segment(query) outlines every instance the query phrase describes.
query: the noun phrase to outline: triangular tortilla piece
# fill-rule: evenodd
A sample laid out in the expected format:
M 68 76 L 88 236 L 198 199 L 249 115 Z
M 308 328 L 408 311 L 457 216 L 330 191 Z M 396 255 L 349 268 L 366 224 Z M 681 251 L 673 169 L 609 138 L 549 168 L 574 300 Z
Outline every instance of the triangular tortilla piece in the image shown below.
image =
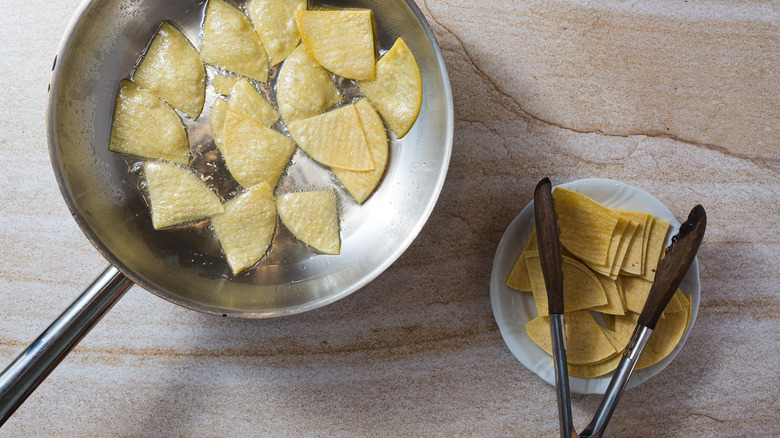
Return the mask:
M 625 257 L 620 268 L 622 272 L 634 275 L 639 275 L 643 274 L 644 257 L 649 229 L 653 216 L 648 213 L 624 210 L 612 209 L 617 213 L 637 223 L 637 227 L 629 243 Z
M 654 280 L 659 262 L 662 257 L 663 249 L 670 224 L 662 219 L 654 218 L 652 224 L 650 234 L 648 241 L 647 252 L 645 262 L 645 268 L 642 276 L 645 280 L 652 281 Z
M 626 299 L 626 310 L 636 313 L 641 313 L 646 301 L 653 283 L 640 277 L 626 276 L 620 276 L 621 285 Z
M 184 113 L 189 118 L 194 120 L 198 118 L 203 108 L 205 97 L 205 70 L 198 52 L 186 37 L 178 29 L 168 22 L 164 22 L 157 32 L 138 66 L 133 74 L 132 79 L 138 85 L 150 91 Z
M 627 345 L 627 343 L 622 342 L 617 335 L 613 330 L 601 327 L 602 331 L 609 341 L 611 345 L 615 348 L 618 353 L 620 353 L 624 350 Z
M 375 166 L 371 171 L 355 171 L 331 167 L 332 172 L 358 203 L 362 204 L 371 194 L 383 176 L 388 157 L 388 148 L 387 133 L 380 117 L 371 105 L 366 99 L 362 99 L 355 104 L 365 137 L 371 152 L 371 156 Z
M 279 119 L 279 115 L 273 107 L 247 80 L 242 78 L 238 80 L 231 91 L 228 99 L 227 110 L 244 115 L 266 126 L 270 127 Z
M 607 314 L 602 314 L 602 318 L 603 318 L 607 328 L 611 331 L 614 332 L 615 328 L 615 315 Z
M 641 369 L 653 365 L 661 360 L 674 350 L 681 339 L 686 329 L 687 324 L 688 312 L 675 312 L 667 314 L 665 319 L 659 320 L 638 360 L 636 368 Z
M 159 99 L 156 95 L 141 89 L 135 83 L 125 80 L 121 83 L 116 102 L 111 134 L 109 149 L 114 152 L 147 158 L 162 159 L 183 164 L 188 164 L 190 150 L 186 131 L 179 116 L 172 107 Z
M 228 96 L 237 82 L 243 78 L 239 76 L 216 74 L 212 80 L 214 92 L 221 95 Z
M 607 303 L 607 299 L 603 288 L 596 275 L 583 264 L 574 259 L 562 256 L 564 311 L 569 312 L 599 306 Z M 532 291 L 538 314 L 543 317 L 548 314 L 548 307 L 547 294 L 538 251 L 528 251 L 525 256 Z
M 276 206 L 272 187 L 266 183 L 260 183 L 224 204 L 224 213 L 214 215 L 211 219 L 214 230 L 220 242 L 233 273 L 237 274 L 249 268 L 259 261 L 267 251 L 270 245 L 274 234 L 276 223 Z
M 593 378 L 608 374 L 616 369 L 622 358 L 622 354 L 617 353 L 604 360 L 593 364 L 583 364 L 579 365 L 571 364 L 568 365 L 568 375 L 581 378 Z
M 299 146 L 313 159 L 325 165 L 350 170 L 362 171 L 371 170 L 375 167 L 355 105 L 347 105 L 307 119 L 291 122 L 287 126 L 292 137 Z
M 371 10 L 331 10 L 327 11 L 297 11 L 296 20 L 302 41 L 315 60 L 326 69 L 345 78 L 357 80 L 374 80 L 376 72 L 376 65 L 373 28 L 373 16 Z
M 601 306 L 597 306 L 590 309 L 596 311 L 607 314 L 621 315 L 625 314 L 625 310 L 617 285 L 617 281 L 601 274 L 596 274 L 596 276 L 603 288 L 607 299 L 607 304 Z
M 586 262 L 589 267 L 598 273 L 615 278 L 612 273 L 621 245 L 625 239 L 625 232 L 629 225 L 629 221 L 623 217 L 619 217 L 615 228 L 610 239 L 609 249 L 607 261 L 603 264 L 599 264 Z
M 537 239 L 535 229 L 526 244 L 525 248 L 518 258 L 506 281 L 506 285 L 517 290 L 531 292 L 531 285 L 526 263 L 525 258 L 526 251 L 532 251 L 538 249 Z
M 376 78 L 371 81 L 362 81 L 357 84 L 371 102 L 379 111 L 398 138 L 404 137 L 414 123 L 419 113 L 422 101 L 422 81 L 419 67 L 413 54 L 402 38 L 398 38 L 389 51 L 383 55 L 376 65 Z
M 599 362 L 613 355 L 616 351 L 589 312 L 585 310 L 569 312 L 564 314 L 567 349 L 567 363 L 572 364 L 583 364 Z M 547 353 L 552 355 L 552 348 L 549 318 L 545 316 L 539 316 L 526 324 L 526 330 L 530 338 Z
M 612 329 L 617 339 L 622 343 L 628 344 L 636 327 L 639 316 L 640 314 L 628 311 L 625 315 L 613 315 L 614 323 L 614 328 Z
M 215 214 L 222 213 L 224 209 L 218 196 L 195 174 L 183 167 L 167 162 L 150 161 L 144 163 L 143 170 L 149 197 L 150 210 L 154 229 L 162 229 L 188 222 L 205 218 Z
M 306 10 L 307 2 L 303 0 L 252 0 L 246 7 L 248 14 L 261 41 L 267 53 L 271 67 L 283 61 L 291 53 L 298 43 L 300 37 L 295 18 L 297 10 Z
M 268 63 L 267 56 L 259 37 L 244 13 L 222 0 L 209 0 L 203 25 L 203 36 L 200 48 L 200 55 L 204 62 L 261 82 L 266 82 L 268 78 Z
M 638 222 L 628 218 L 626 218 L 628 222 L 622 234 L 619 247 L 611 267 L 610 274 L 610 278 L 617 278 L 628 250 L 631 241 L 632 241 L 638 226 Z
M 680 289 L 678 289 L 672 297 L 663 312 L 664 314 L 669 313 L 679 312 L 684 310 L 684 306 L 687 302 L 685 298 Z
M 689 295 L 685 296 L 686 300 L 687 303 L 683 305 L 684 309 L 684 313 L 685 311 L 687 315 L 686 322 L 686 328 L 684 332 L 685 333 L 688 329 L 690 324 L 691 316 L 691 312 L 692 302 L 691 297 L 692 296 Z
M 340 254 L 340 239 L 337 207 L 335 194 L 333 190 L 316 190 L 283 194 L 277 196 L 277 211 L 282 221 L 295 237 L 320 252 L 328 254 Z
M 218 149 L 222 150 L 222 136 L 225 118 L 227 114 L 227 101 L 218 97 L 212 103 L 209 114 L 209 123 L 212 134 L 212 137 Z
M 612 236 L 618 224 L 620 216 L 604 206 L 582 194 L 558 187 L 553 192 L 560 231 L 560 239 L 563 246 L 577 257 L 588 263 L 599 265 L 606 265 L 610 258 Z
M 282 118 L 288 123 L 317 115 L 341 101 L 341 95 L 325 69 L 314 60 L 304 46 L 301 44 L 289 55 L 280 69 L 276 87 L 276 98 Z
M 248 117 L 228 110 L 224 121 L 222 146 L 220 150 L 230 173 L 241 186 L 248 187 L 264 182 L 275 188 L 295 149 L 294 143 L 287 137 L 267 127 Z

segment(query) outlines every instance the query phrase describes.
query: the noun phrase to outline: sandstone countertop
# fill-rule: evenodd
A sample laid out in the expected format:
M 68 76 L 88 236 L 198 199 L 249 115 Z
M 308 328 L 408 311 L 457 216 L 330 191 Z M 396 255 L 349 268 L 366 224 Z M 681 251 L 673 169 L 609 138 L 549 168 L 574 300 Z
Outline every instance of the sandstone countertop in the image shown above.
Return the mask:
M 488 285 L 494 251 L 505 228 L 531 198 L 535 183 L 544 175 L 559 183 L 587 177 L 612 177 L 652 193 L 681 218 L 698 202 L 708 210 L 709 226 L 700 254 L 702 295 L 698 319 L 682 352 L 663 373 L 624 395 L 608 431 L 614 436 L 780 436 L 780 213 L 780 5 L 773 0 L 677 1 L 497 1 L 417 0 L 441 45 L 455 97 L 455 138 L 450 169 L 439 201 L 427 225 L 404 255 L 373 282 L 347 298 L 318 310 L 279 319 L 254 321 L 224 319 L 184 310 L 135 286 L 32 395 L 0 431 L 2 436 L 458 436 L 556 436 L 557 418 L 554 389 L 523 367 L 504 345 L 490 307 Z M 52 321 L 106 265 L 70 217 L 53 175 L 46 146 L 45 111 L 49 74 L 58 43 L 80 0 L 30 1 L 3 5 L 0 42 L 0 150 L 5 161 L 0 178 L 0 363 L 8 363 Z M 599 402 L 598 396 L 574 396 L 573 411 L 576 424 L 582 429 Z

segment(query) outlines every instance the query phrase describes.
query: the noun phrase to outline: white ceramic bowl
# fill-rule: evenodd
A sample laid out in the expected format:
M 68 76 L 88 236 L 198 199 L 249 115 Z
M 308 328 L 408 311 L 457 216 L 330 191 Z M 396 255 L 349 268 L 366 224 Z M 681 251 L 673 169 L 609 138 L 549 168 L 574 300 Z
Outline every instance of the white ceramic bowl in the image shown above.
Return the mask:
M 507 277 L 535 227 L 533 205 L 531 201 L 509 225 L 498 246 L 494 259 L 490 287 L 491 303 L 494 315 L 503 338 L 509 349 L 520 362 L 548 383 L 554 385 L 554 370 L 551 357 L 534 343 L 526 333 L 525 324 L 537 316 L 532 294 L 513 290 L 505 284 Z M 671 237 L 678 233 L 680 224 L 668 208 L 648 193 L 620 182 L 606 179 L 583 179 L 558 186 L 586 195 L 608 207 L 647 212 L 672 224 L 666 239 L 667 246 L 671 241 Z M 691 296 L 692 302 L 690 323 L 681 340 L 673 351 L 661 361 L 649 367 L 634 372 L 626 388 L 634 388 L 659 373 L 672 362 L 683 346 L 696 319 L 700 301 L 700 290 L 698 262 L 696 258 L 680 287 L 683 293 Z M 612 374 L 589 379 L 570 377 L 570 388 L 573 393 L 601 394 L 605 392 L 612 375 Z

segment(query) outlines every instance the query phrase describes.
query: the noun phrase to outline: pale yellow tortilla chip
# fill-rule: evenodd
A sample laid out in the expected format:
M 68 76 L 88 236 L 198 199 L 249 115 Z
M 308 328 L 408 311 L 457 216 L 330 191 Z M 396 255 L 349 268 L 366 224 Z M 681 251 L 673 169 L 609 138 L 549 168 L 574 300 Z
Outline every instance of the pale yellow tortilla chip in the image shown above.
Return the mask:
M 402 38 L 398 38 L 392 47 L 376 64 L 376 78 L 371 81 L 360 81 L 358 85 L 370 101 L 376 107 L 398 138 L 404 137 L 414 123 L 420 111 L 423 93 L 421 76 L 419 67 L 413 54 Z
M 611 236 L 607 261 L 603 264 L 598 264 L 590 262 L 586 262 L 590 268 L 599 273 L 615 278 L 617 276 L 612 274 L 621 245 L 625 238 L 627 229 L 630 225 L 630 221 L 622 217 L 618 217 L 618 222 Z
M 659 320 L 648 341 L 637 363 L 636 369 L 641 369 L 652 365 L 658 362 L 672 352 L 682 338 L 687 326 L 689 312 L 675 312 L 666 314 L 666 318 Z
M 298 10 L 305 10 L 307 5 L 306 0 L 253 0 L 245 6 L 257 33 L 267 53 L 271 66 L 276 65 L 285 59 L 296 46 L 300 37 L 295 19 L 295 15 Z
M 645 268 L 642 276 L 645 280 L 654 281 L 656 271 L 663 252 L 666 236 L 670 226 L 668 222 L 657 218 L 653 218 L 650 234 L 648 238 L 647 252 L 645 260 Z
M 628 312 L 624 315 L 613 315 L 614 325 L 613 330 L 617 339 L 622 343 L 628 344 L 636 327 L 639 316 L 639 313 Z
M 109 150 L 114 152 L 148 158 L 158 158 L 187 165 L 189 160 L 190 149 L 186 131 L 179 116 L 173 108 L 153 94 L 140 88 L 129 80 L 122 80 L 117 98 L 109 145 Z
M 625 257 L 620 268 L 622 272 L 634 275 L 640 275 L 643 273 L 644 261 L 644 254 L 646 249 L 647 239 L 650 229 L 649 229 L 653 216 L 648 213 L 624 210 L 612 209 L 617 213 L 637 223 L 637 228 L 629 243 Z
M 626 300 L 626 310 L 637 313 L 641 313 L 648 296 L 653 283 L 640 277 L 624 276 L 619 277 Z
M 664 314 L 678 312 L 683 311 L 685 306 L 687 302 L 683 294 L 679 288 L 672 297 L 663 312 Z
M 361 204 L 371 195 L 383 176 L 388 158 L 388 148 L 387 133 L 379 115 L 366 99 L 360 99 L 355 105 L 363 130 L 366 140 L 369 146 L 375 167 L 368 171 L 355 171 L 331 167 L 332 172 L 357 202 Z
M 333 189 L 325 189 L 281 194 L 277 196 L 277 211 L 284 225 L 291 231 L 294 236 L 309 246 L 322 253 L 335 255 L 339 253 L 341 244 L 337 200 Z
M 272 187 L 266 183 L 260 183 L 224 204 L 225 211 L 220 214 L 213 215 L 211 219 L 213 228 L 221 244 L 227 260 L 235 275 L 251 267 L 263 257 L 271 244 L 276 224 L 276 206 Z
M 206 84 L 205 80 L 206 72 L 200 57 L 195 48 L 183 33 L 170 23 L 164 22 L 157 32 L 132 77 L 133 81 L 143 88 L 150 91 L 184 113 L 189 118 L 193 120 L 198 118 L 204 105 Z
M 596 322 L 588 311 L 583 310 L 572 312 L 567 312 L 564 316 L 567 347 L 567 363 L 572 364 L 585 364 L 599 362 L 615 354 L 616 350 L 605 336 L 601 328 Z M 526 324 L 526 330 L 530 338 L 546 352 L 552 356 L 552 347 L 549 321 L 548 317 L 540 316 Z
M 585 309 L 606 304 L 607 298 L 604 290 L 596 275 L 583 264 L 572 258 L 562 256 L 564 307 L 564 312 L 571 312 L 576 310 Z M 525 257 L 532 290 L 538 314 L 545 317 L 548 313 L 547 293 L 538 252 L 533 250 L 527 252 Z
M 238 183 L 245 188 L 254 186 L 262 182 L 268 183 L 271 187 L 275 187 L 294 152 L 296 146 L 289 138 L 274 130 L 269 128 L 250 118 L 228 110 L 224 121 L 220 151 L 231 174 Z
M 288 130 L 295 141 L 311 158 L 325 165 L 349 170 L 362 171 L 373 170 L 375 167 L 355 104 L 345 106 L 305 119 L 291 122 L 287 124 Z
M 267 55 L 259 38 L 252 25 L 243 12 L 223 0 L 209 0 L 203 24 L 203 35 L 200 47 L 200 56 L 203 62 L 223 68 L 231 72 L 242 75 L 261 82 L 267 82 L 269 69 Z
M 230 93 L 227 105 L 227 110 L 244 115 L 266 126 L 270 127 L 279 119 L 279 115 L 273 107 L 247 80 L 242 78 L 237 81 Z
M 317 115 L 338 103 L 342 97 L 336 86 L 324 68 L 315 61 L 303 45 L 299 45 L 287 58 L 279 71 L 276 88 L 276 97 L 279 111 L 286 123 L 304 119 Z
M 617 285 L 617 281 L 601 274 L 595 274 L 601 284 L 605 292 L 607 299 L 607 304 L 601 306 L 597 306 L 590 309 L 596 311 L 607 314 L 621 315 L 625 314 L 625 309 Z
M 632 241 L 638 227 L 638 223 L 631 219 L 627 219 L 628 222 L 621 236 L 621 238 L 617 252 L 611 266 L 610 275 L 611 278 L 616 278 L 620 271 L 631 241 Z
M 558 215 L 558 223 L 560 230 L 560 239 L 563 246 L 577 257 L 588 263 L 602 266 L 607 264 L 610 259 L 611 245 L 613 235 L 621 217 L 606 207 L 586 196 L 569 190 L 558 187 L 552 192 L 556 203 L 555 208 Z
M 615 370 L 619 364 L 623 354 L 616 353 L 605 360 L 592 364 L 582 364 L 580 365 L 568 364 L 568 372 L 570 376 L 585 378 L 592 378 L 601 376 L 609 373 Z
M 628 344 L 622 341 L 623 340 L 618 339 L 617 334 L 613 330 L 602 327 L 602 331 L 607 338 L 611 344 L 616 350 L 619 353 L 623 351 Z
M 300 11 L 296 11 L 296 20 L 302 41 L 315 60 L 321 65 L 333 73 L 346 78 L 360 80 L 374 80 L 376 73 L 376 66 L 373 27 L 373 13 L 369 10 Z
M 194 173 L 187 168 L 164 161 L 148 161 L 144 163 L 143 170 L 149 197 L 149 206 L 154 229 L 162 229 L 178 225 L 187 222 L 206 218 L 210 216 L 224 212 L 220 198 Z
M 222 150 L 222 134 L 224 123 L 227 113 L 227 101 L 218 97 L 213 102 L 210 108 L 209 117 L 209 123 L 212 134 L 212 137 L 218 149 Z
M 526 251 L 537 250 L 537 240 L 535 231 L 534 229 L 523 251 L 517 260 L 506 282 L 506 285 L 516 290 L 530 292 L 531 290 L 531 284 L 526 265 L 525 257 Z
M 229 95 L 231 91 L 237 82 L 242 79 L 240 76 L 235 76 L 218 74 L 213 77 L 212 83 L 215 93 L 220 94 L 225 96 Z

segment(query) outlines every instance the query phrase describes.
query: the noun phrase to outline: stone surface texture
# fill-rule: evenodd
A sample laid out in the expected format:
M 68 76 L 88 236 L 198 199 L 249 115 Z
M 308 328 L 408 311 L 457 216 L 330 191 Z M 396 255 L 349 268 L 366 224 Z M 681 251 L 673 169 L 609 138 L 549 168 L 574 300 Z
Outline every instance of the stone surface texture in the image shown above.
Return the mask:
M 315 311 L 279 319 L 254 321 L 224 319 L 185 310 L 134 286 L 0 430 L 2 436 L 557 436 L 555 389 L 524 368 L 505 347 L 491 311 L 488 288 L 493 255 L 504 230 L 531 197 L 536 181 L 549 175 L 556 184 L 590 176 L 617 179 L 653 194 L 681 218 L 698 202 L 706 207 L 710 222 L 700 254 L 702 296 L 698 319 L 684 349 L 664 372 L 623 396 L 608 431 L 611 436 L 780 436 L 780 136 L 780 4 L 772 0 L 659 0 L 651 2 L 607 0 L 498 0 L 494 1 L 416 0 L 441 45 L 454 92 L 455 136 L 450 170 L 437 206 L 418 238 L 396 263 L 369 285 L 345 299 Z M 0 15 L 0 155 L 4 160 L 0 185 L 0 363 L 10 363 L 107 265 L 79 230 L 62 199 L 49 162 L 45 118 L 48 80 L 59 41 L 80 0 L 6 2 Z M 580 394 L 572 399 L 575 423 L 582 430 L 601 398 Z

